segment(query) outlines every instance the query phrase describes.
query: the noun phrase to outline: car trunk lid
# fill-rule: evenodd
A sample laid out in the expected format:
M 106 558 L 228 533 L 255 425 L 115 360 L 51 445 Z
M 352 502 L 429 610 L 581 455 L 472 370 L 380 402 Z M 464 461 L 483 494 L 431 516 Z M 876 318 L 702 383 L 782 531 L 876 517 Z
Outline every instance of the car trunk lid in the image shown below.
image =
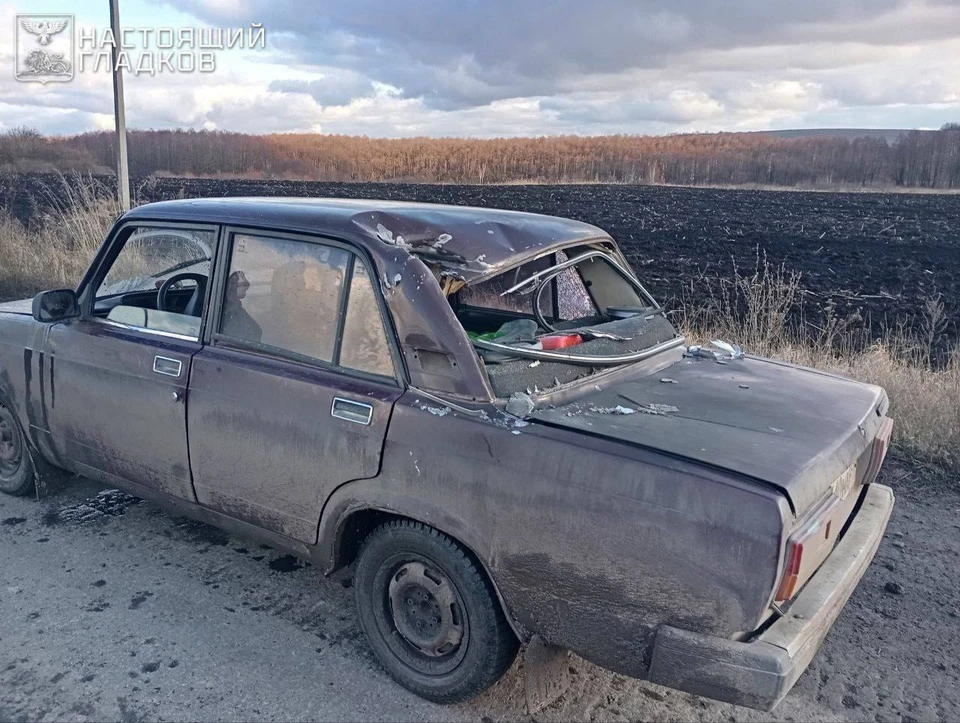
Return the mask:
M 853 466 L 875 437 L 886 413 L 887 399 L 881 388 L 793 365 L 751 357 L 720 363 L 710 359 L 684 358 L 652 374 L 642 374 L 601 387 L 595 386 L 564 405 L 535 410 L 531 416 L 537 421 L 642 446 L 728 470 L 777 486 L 786 493 L 798 515 L 814 506 L 849 467 Z

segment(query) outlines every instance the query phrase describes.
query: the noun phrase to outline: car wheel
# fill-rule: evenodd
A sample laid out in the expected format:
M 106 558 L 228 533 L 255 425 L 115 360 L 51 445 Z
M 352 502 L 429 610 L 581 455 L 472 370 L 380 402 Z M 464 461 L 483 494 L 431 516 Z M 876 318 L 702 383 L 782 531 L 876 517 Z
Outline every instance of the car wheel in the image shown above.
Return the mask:
M 35 490 L 35 478 L 34 469 L 25 440 L 18 422 L 10 409 L 0 403 L 0 491 L 13 495 L 27 495 Z
M 492 685 L 512 663 L 519 646 L 485 573 L 466 551 L 449 537 L 425 525 L 410 521 L 394 521 L 378 527 L 366 539 L 356 566 L 354 585 L 361 626 L 381 663 L 397 682 L 420 696 L 439 703 L 457 702 L 472 698 Z

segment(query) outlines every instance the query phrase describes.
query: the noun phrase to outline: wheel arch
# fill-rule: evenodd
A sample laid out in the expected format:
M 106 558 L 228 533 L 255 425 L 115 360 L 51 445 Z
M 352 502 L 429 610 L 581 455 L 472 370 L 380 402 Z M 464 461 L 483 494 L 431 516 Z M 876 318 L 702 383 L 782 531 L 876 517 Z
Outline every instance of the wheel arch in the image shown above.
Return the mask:
M 494 591 L 502 611 L 513 632 L 522 643 L 528 641 L 531 636 L 515 619 L 487 562 L 489 550 L 481 536 L 473 531 L 462 521 L 420 500 L 411 500 L 402 496 L 388 495 L 378 486 L 376 497 L 370 498 L 355 494 L 341 494 L 343 488 L 363 484 L 359 482 L 346 485 L 335 491 L 325 506 L 319 526 L 315 562 L 320 565 L 326 576 L 354 562 L 366 537 L 380 525 L 393 520 L 405 520 L 421 523 L 437 530 L 461 545 L 483 572 Z M 415 514 L 408 513 L 412 509 L 418 510 Z

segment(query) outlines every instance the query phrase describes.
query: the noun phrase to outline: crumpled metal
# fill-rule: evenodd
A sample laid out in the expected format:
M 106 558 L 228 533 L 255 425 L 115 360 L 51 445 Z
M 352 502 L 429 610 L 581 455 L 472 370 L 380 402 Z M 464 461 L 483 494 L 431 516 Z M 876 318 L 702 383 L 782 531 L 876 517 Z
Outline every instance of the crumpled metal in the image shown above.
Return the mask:
M 710 348 L 699 345 L 691 345 L 687 347 L 685 355 L 690 357 L 711 359 L 720 363 L 744 358 L 744 351 L 739 345 L 720 340 L 711 340 L 710 345 L 716 348 Z

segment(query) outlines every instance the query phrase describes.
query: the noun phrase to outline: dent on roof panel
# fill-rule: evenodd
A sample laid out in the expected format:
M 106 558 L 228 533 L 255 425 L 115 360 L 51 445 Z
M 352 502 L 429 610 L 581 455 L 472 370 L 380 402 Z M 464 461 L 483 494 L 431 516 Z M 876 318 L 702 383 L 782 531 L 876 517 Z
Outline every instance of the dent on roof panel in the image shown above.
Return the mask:
M 442 273 L 468 282 L 497 273 L 501 269 L 556 247 L 579 241 L 609 237 L 601 229 L 578 221 L 529 213 L 461 206 L 352 199 L 261 198 L 220 198 L 169 201 L 141 206 L 129 213 L 128 218 L 153 217 L 202 219 L 227 223 L 275 223 L 279 226 L 341 230 L 355 236 L 358 232 L 372 243 L 388 244 L 416 255 L 428 264 L 438 266 Z

